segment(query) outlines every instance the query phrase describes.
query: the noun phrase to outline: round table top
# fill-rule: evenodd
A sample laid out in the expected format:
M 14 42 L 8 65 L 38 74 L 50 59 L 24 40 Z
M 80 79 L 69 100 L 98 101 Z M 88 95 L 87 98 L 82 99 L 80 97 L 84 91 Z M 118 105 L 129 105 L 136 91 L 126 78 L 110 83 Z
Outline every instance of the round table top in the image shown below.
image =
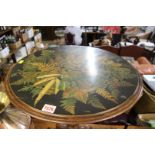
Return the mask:
M 5 82 L 5 86 L 8 94 L 13 104 L 27 111 L 32 116 L 40 119 L 62 123 L 90 123 L 108 119 L 117 116 L 131 108 L 141 96 L 142 90 L 141 80 L 136 70 L 127 62 L 120 57 L 114 54 L 97 48 L 80 46 L 59 46 L 54 48 L 35 52 L 24 59 L 24 61 L 16 64 L 9 70 Z

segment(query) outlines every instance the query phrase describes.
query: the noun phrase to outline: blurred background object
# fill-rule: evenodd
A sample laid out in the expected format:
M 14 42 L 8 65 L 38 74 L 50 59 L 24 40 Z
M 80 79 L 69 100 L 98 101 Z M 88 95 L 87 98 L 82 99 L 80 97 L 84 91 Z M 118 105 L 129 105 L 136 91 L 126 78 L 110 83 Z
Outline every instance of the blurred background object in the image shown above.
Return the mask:
M 29 129 L 31 124 L 31 118 L 28 114 L 23 111 L 16 108 L 10 107 L 9 107 L 2 113 L 1 113 L 0 117 L 1 127 L 5 129 Z

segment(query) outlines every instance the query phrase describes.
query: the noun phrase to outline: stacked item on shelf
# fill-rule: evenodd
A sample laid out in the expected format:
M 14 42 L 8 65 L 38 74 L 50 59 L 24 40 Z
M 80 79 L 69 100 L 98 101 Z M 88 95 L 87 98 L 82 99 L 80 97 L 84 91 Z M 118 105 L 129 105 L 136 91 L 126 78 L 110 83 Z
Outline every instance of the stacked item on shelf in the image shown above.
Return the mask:
M 11 57 L 15 57 L 15 60 L 12 59 L 14 63 L 15 62 L 18 61 L 30 54 L 32 53 L 35 47 L 39 48 L 43 48 L 44 47 L 42 43 L 42 36 L 39 30 L 34 30 L 33 27 L 31 27 L 25 26 L 27 27 L 17 26 L 19 27 L 14 27 L 10 30 L 9 35 L 7 32 L 7 35 L 5 34 L 4 33 L 2 37 L 0 37 L 0 41 L 2 40 L 2 42 L 0 42 L 0 60 L 1 59 L 7 58 L 8 63 L 9 62 Z
M 18 34 L 17 34 L 20 39 L 21 39 L 22 43 L 24 43 L 28 41 L 29 40 L 28 35 L 25 30 L 26 29 L 23 29 L 19 31 Z
M 16 60 L 17 62 L 23 58 L 27 56 L 27 51 L 25 46 L 21 47 L 15 54 Z
M 33 39 L 34 35 L 34 31 L 32 27 L 22 27 L 18 28 L 15 28 L 17 29 L 13 32 L 21 39 L 23 46 L 23 47 L 18 50 L 15 55 L 17 59 L 17 61 L 30 54 L 31 54 L 32 51 L 35 46 L 35 44 L 33 40 L 35 39 Z M 27 54 L 25 53 L 27 52 Z M 26 49 L 26 52 L 25 51 Z
M 44 44 L 42 42 L 42 35 L 38 29 L 37 28 L 34 32 L 34 38 L 35 46 L 39 49 L 40 49 L 44 48 Z
M 27 52 L 28 55 L 31 54 L 32 51 L 35 46 L 35 45 L 34 41 L 30 41 L 25 44 L 25 45 Z
M 11 50 L 15 50 L 21 47 L 22 46 L 21 39 L 19 37 L 12 35 L 7 36 L 5 38 L 6 42 Z
M 10 26 L 0 26 L 0 31 L 4 31 L 10 29 Z
M 0 38 L 0 58 L 6 58 L 9 54 L 10 50 L 7 43 L 5 39 L 5 35 L 1 37 Z
M 9 62 L 9 59 L 12 55 L 16 53 L 16 51 L 22 47 L 22 43 L 20 38 L 18 36 L 12 35 L 4 35 L 0 38 L 2 38 L 0 42 L 0 46 L 4 48 L 0 53 L 0 58 L 3 59 L 5 58 L 8 59 Z
M 27 34 L 29 39 L 33 38 L 34 36 L 34 31 L 32 27 L 30 27 L 26 29 L 25 30 Z
M 41 44 L 42 40 L 42 36 L 40 32 L 38 31 L 40 30 L 35 30 L 34 37 L 34 39 L 35 43 L 40 42 Z

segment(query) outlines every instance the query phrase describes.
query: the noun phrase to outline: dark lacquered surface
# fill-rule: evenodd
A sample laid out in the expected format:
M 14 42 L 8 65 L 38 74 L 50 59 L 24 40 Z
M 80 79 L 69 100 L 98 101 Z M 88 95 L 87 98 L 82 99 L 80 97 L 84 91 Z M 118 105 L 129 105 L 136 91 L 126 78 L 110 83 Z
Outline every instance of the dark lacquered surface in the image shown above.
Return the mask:
M 126 61 L 115 55 L 97 48 L 77 46 L 61 46 L 51 49 L 37 52 L 33 55 L 27 57 L 22 64 L 17 64 L 13 69 L 10 77 L 10 81 L 11 87 L 15 94 L 17 96 L 23 101 L 30 106 L 40 110 L 43 108 L 44 104 L 47 104 L 56 106 L 55 114 L 72 115 L 81 115 L 94 114 L 100 112 L 109 110 L 123 104 L 128 98 L 132 96 L 135 91 L 137 87 L 138 81 L 138 77 L 137 73 Z

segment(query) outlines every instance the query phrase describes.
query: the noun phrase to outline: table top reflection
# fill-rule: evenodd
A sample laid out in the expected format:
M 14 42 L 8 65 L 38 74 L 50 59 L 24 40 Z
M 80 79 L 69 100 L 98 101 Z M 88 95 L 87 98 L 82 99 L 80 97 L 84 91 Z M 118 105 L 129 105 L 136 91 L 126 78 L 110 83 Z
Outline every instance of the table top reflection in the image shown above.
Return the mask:
M 62 123 L 86 123 L 96 122 L 114 117 L 126 111 L 132 107 L 140 97 L 142 92 L 141 80 L 136 70 L 127 62 L 118 56 L 106 51 L 92 47 L 76 46 L 59 46 L 54 48 L 38 51 L 31 55 L 25 58 L 23 63 L 18 63 L 11 68 L 7 75 L 5 82 L 5 86 L 8 94 L 14 105 L 24 109 L 32 116 L 40 119 Z

